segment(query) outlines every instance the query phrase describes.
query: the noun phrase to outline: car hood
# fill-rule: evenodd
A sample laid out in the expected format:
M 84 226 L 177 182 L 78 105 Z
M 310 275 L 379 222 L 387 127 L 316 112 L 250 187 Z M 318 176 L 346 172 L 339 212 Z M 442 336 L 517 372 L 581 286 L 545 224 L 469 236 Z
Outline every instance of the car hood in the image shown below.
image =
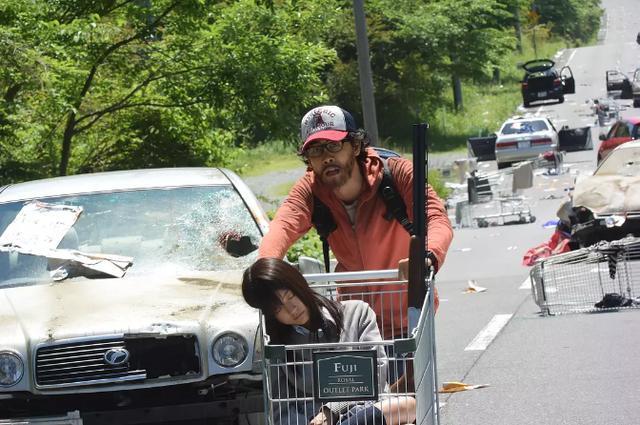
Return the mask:
M 151 276 L 93 280 L 78 278 L 50 284 L 0 289 L 0 335 L 24 335 L 30 342 L 63 339 L 91 335 L 160 331 L 164 327 L 199 326 L 208 321 L 219 319 L 221 323 L 226 314 L 225 325 L 234 314 L 243 314 L 242 310 L 252 310 L 242 299 L 240 288 L 241 272 L 218 273 L 177 276 Z
M 640 212 L 640 177 L 634 176 L 607 175 L 601 176 L 589 176 L 577 182 L 576 183 L 573 194 L 573 207 L 585 207 L 597 214 L 616 214 L 634 212 Z

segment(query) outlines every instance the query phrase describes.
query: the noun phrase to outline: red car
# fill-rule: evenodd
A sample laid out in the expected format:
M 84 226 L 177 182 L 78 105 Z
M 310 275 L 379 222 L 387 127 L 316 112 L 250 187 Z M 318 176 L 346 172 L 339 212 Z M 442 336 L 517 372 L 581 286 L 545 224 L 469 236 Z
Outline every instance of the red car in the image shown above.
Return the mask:
M 608 133 L 600 136 L 602 142 L 598 150 L 597 159 L 598 164 L 616 147 L 629 141 L 640 138 L 640 117 L 631 117 L 618 120 L 612 125 Z

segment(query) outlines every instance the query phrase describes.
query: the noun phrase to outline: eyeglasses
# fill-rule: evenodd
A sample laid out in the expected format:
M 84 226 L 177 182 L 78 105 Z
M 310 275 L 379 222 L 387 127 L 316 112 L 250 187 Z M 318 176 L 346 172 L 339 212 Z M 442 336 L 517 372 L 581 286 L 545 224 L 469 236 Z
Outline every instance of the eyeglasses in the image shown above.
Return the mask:
M 331 153 L 336 153 L 340 152 L 343 148 L 344 143 L 348 140 L 343 140 L 339 141 L 335 141 L 322 144 L 317 144 L 310 147 L 303 152 L 303 155 L 309 158 L 316 158 L 322 156 L 324 153 L 325 149 Z

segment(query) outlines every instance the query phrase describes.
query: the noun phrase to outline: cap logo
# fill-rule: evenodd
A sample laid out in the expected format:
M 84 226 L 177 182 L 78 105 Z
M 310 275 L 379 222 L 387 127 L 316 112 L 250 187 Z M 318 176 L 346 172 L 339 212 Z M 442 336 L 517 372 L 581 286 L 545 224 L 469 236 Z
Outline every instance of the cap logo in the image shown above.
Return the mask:
M 314 111 L 312 120 L 312 131 L 317 131 L 315 130 L 323 128 L 329 126 L 330 126 L 334 123 L 325 123 L 324 119 L 323 119 L 321 111 Z

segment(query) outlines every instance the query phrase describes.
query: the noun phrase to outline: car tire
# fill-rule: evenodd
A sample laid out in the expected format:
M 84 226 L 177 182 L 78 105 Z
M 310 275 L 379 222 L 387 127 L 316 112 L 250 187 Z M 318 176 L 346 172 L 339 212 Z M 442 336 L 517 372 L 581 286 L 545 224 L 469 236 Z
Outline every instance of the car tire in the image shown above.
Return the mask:
M 558 99 L 559 104 L 560 103 L 564 103 L 565 99 L 564 96 L 560 96 Z
M 503 169 L 508 167 L 512 164 L 508 162 L 498 162 L 497 165 L 498 170 Z
M 640 99 L 634 99 L 633 102 L 633 107 L 635 108 L 639 108 L 640 106 Z

